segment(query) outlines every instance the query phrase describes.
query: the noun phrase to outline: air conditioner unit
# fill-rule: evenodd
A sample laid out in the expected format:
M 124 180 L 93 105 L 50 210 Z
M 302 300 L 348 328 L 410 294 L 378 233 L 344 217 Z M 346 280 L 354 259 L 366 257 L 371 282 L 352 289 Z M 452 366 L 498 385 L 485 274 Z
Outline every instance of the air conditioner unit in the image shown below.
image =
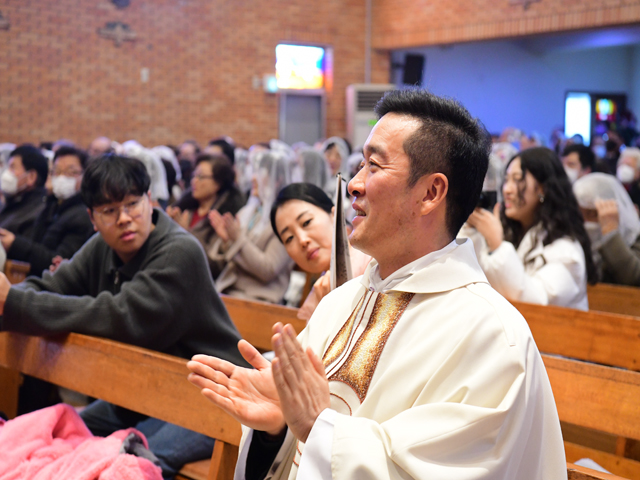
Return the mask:
M 376 104 L 387 91 L 396 89 L 395 84 L 352 84 L 347 87 L 346 94 L 347 137 L 354 149 L 359 148 L 363 146 L 377 120 L 376 116 L 373 110 Z

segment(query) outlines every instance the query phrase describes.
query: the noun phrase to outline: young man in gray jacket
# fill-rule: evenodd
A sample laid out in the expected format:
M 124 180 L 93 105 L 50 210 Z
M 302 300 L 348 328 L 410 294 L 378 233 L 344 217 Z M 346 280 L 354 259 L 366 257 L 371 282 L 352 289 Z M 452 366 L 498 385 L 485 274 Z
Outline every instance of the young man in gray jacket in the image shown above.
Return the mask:
M 109 154 L 94 161 L 85 172 L 82 182 L 81 193 L 97 233 L 67 262 L 63 262 L 54 273 L 45 273 L 42 278 L 31 277 L 21 284 L 11 286 L 4 275 L 0 273 L 0 329 L 36 335 L 74 332 L 103 337 L 186 358 L 198 353 L 206 353 L 224 358 L 236 364 L 246 365 L 237 349 L 239 335 L 215 290 L 203 250 L 195 238 L 180 227 L 161 211 L 152 209 L 148 192 L 150 180 L 143 164 L 137 160 Z M 135 413 L 98 400 L 85 409 L 81 416 L 95 435 L 107 435 L 118 429 L 134 426 L 147 436 L 151 451 L 159 458 L 165 478 L 172 478 L 184 463 L 208 457 L 212 453 L 213 440 L 200 434 Z

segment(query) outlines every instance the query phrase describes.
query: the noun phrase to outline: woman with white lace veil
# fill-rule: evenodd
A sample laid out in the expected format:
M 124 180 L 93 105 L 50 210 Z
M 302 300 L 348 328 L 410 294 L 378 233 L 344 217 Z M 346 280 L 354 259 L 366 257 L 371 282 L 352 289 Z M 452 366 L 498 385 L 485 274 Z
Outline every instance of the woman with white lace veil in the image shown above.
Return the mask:
M 218 260 L 224 267 L 215 283 L 218 292 L 238 297 L 280 303 L 288 285 L 289 277 L 293 264 L 282 244 L 272 230 L 269 217 L 271 207 L 278 191 L 289 183 L 289 168 L 287 155 L 280 152 L 265 150 L 254 153 L 251 158 L 255 161 L 251 195 L 245 207 L 241 209 L 235 217 L 230 214 L 220 215 L 216 210 L 209 213 L 209 219 L 219 238 L 208 252 L 210 258 Z
M 122 143 L 122 153 L 127 156 L 140 160 L 144 165 L 151 179 L 150 193 L 152 202 L 166 209 L 169 198 L 169 194 L 166 176 L 166 170 L 159 155 L 155 152 L 144 147 L 135 140 L 130 140 Z
M 335 136 L 327 139 L 322 145 L 321 150 L 327 160 L 330 170 L 329 175 L 329 179 L 325 187 L 325 191 L 332 199 L 334 195 L 336 186 L 335 177 L 337 173 L 341 173 L 343 178 L 348 181 L 350 179 L 349 175 L 348 160 L 350 153 L 350 148 L 346 141 L 340 137 Z
M 249 154 L 248 150 L 237 147 L 234 152 L 235 157 L 234 168 L 236 175 L 236 180 L 239 190 L 245 195 L 249 193 L 251 189 L 251 184 L 252 170 L 249 158 Z
M 602 282 L 626 285 L 640 286 L 640 221 L 634 205 L 627 191 L 615 177 L 601 173 L 592 173 L 579 178 L 573 186 L 573 190 L 584 217 L 586 229 L 591 241 L 592 253 Z
M 315 149 L 309 147 L 299 152 L 302 168 L 302 175 L 301 182 L 313 184 L 320 188 L 324 189 L 330 179 L 329 167 L 323 155 Z

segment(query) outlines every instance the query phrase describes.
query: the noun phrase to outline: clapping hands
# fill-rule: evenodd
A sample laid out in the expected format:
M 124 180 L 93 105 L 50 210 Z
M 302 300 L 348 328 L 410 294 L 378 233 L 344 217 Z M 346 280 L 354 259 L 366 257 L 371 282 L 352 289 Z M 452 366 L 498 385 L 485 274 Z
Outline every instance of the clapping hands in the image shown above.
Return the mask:
M 278 323 L 273 328 L 272 343 L 276 356 L 272 364 L 265 360 L 255 348 L 242 339 L 238 345 L 240 353 L 256 370 L 239 367 L 220 359 L 204 355 L 196 355 L 187 365 L 191 372 L 188 379 L 201 389 L 204 396 L 244 425 L 254 429 L 264 431 L 271 435 L 280 435 L 287 425 L 295 437 L 305 442 L 319 414 L 330 405 L 328 381 L 321 361 L 310 348 L 305 351 L 297 340 L 292 326 Z
M 212 210 L 208 215 L 209 220 L 216 233 L 224 242 L 235 241 L 240 235 L 241 228 L 238 219 L 228 212 L 222 215 L 216 210 Z
M 166 209 L 166 213 L 178 224 L 185 229 L 189 229 L 189 211 L 184 209 L 184 211 L 177 207 L 168 206 Z

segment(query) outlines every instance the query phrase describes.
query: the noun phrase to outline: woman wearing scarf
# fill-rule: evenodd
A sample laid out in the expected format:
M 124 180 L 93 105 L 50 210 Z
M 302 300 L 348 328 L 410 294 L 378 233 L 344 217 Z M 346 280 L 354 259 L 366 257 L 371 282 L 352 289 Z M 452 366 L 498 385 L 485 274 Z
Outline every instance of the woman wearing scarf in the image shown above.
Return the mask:
M 252 192 L 246 206 L 241 209 L 235 217 L 230 214 L 221 215 L 216 210 L 209 213 L 209 219 L 219 238 L 208 252 L 209 258 L 217 260 L 225 265 L 216 282 L 218 292 L 242 298 L 267 301 L 273 303 L 280 303 L 287 288 L 293 263 L 282 244 L 272 230 L 269 217 L 271 207 L 278 191 L 289 183 L 288 160 L 282 153 L 271 151 L 260 151 L 254 156 L 255 161 Z
M 327 139 L 322 145 L 321 150 L 325 157 L 328 163 L 330 171 L 329 176 L 330 177 L 325 187 L 325 191 L 332 199 L 335 193 L 335 185 L 336 187 L 335 177 L 337 173 L 341 173 L 345 180 L 350 180 L 347 162 L 350 154 L 350 148 L 346 141 L 340 137 L 335 136 Z
M 615 177 L 601 173 L 591 173 L 577 180 L 573 186 L 573 190 L 583 214 L 586 229 L 591 241 L 593 258 L 600 273 L 600 278 L 602 282 L 636 286 L 640 286 L 640 221 L 634 205 L 625 189 Z

